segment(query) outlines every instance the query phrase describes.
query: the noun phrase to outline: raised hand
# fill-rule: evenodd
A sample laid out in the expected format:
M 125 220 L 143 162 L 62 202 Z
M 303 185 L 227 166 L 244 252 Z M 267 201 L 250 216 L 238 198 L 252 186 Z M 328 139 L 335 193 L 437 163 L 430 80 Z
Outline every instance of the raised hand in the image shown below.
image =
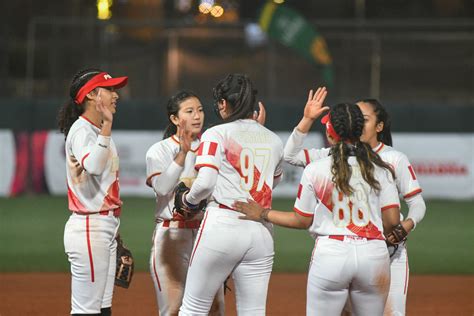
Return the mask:
M 112 123 L 113 119 L 113 114 L 110 109 L 109 107 L 105 106 L 101 96 L 101 92 L 102 90 L 100 87 L 95 101 L 96 110 L 100 113 L 102 114 L 102 118 L 103 122 L 110 123 Z
M 255 110 L 253 117 L 254 121 L 255 120 L 262 125 L 264 125 L 266 120 L 266 111 L 264 106 L 262 102 L 258 101 L 259 109 L 258 114 Z
M 329 106 L 324 106 L 324 102 L 327 95 L 327 91 L 325 87 L 319 87 L 313 95 L 313 90 L 309 91 L 307 102 L 304 109 L 304 117 L 311 120 L 315 120 L 325 111 L 329 110 Z
M 187 123 L 185 119 L 180 119 L 179 124 L 179 136 L 178 134 L 180 141 L 180 151 L 187 153 L 191 148 L 191 144 L 193 140 L 193 135 L 191 131 L 187 126 Z

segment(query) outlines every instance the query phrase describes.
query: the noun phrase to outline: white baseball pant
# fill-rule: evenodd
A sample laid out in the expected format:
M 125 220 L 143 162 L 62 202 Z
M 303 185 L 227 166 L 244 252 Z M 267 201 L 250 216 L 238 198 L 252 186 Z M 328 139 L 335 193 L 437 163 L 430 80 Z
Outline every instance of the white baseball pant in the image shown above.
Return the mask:
M 384 240 L 369 240 L 361 238 L 346 236 L 343 241 L 330 238 L 326 236 L 317 238 L 309 272 L 307 290 L 307 315 L 340 315 L 349 296 L 352 302 L 352 315 L 382 315 L 387 297 L 390 280 L 389 255 Z
M 95 314 L 100 313 L 102 308 L 111 308 L 115 275 L 116 263 L 116 256 L 117 244 L 115 239 L 120 223 L 119 217 L 114 217 L 111 210 L 107 215 L 94 214 L 88 215 L 80 215 L 73 213 L 70 217 L 66 224 L 64 234 L 64 241 L 65 251 L 68 257 L 71 267 L 72 280 L 71 285 L 71 314 Z
M 274 253 L 272 231 L 272 226 L 252 221 L 246 221 L 238 218 L 241 214 L 232 210 L 213 207 L 209 207 L 202 222 L 194 247 L 190 262 L 183 301 L 179 315 L 207 315 L 216 292 L 231 273 L 234 281 L 237 311 L 238 315 L 265 315 L 267 291 L 272 268 Z

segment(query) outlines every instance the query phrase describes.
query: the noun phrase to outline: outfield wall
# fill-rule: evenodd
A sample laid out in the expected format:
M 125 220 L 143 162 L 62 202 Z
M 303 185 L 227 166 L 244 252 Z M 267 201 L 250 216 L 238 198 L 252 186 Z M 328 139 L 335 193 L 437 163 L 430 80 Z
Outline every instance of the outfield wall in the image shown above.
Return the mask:
M 457 134 L 453 133 L 433 134 L 407 133 L 393 133 L 395 147 L 407 155 L 423 189 L 425 198 L 461 199 L 474 199 L 474 133 Z M 29 133 L 14 133 L 9 130 L 0 130 L 1 151 L 0 156 L 0 196 L 13 196 L 29 191 L 40 193 L 48 192 L 54 195 L 62 195 L 67 194 L 64 149 L 64 136 L 55 131 L 40 131 Z M 118 130 L 113 132 L 113 137 L 117 147 L 120 159 L 120 186 L 122 196 L 153 196 L 152 190 L 145 185 L 146 174 L 145 155 L 148 148 L 162 138 L 162 131 L 130 131 Z M 284 164 L 284 179 L 275 190 L 275 197 L 294 197 L 303 169 Z M 305 142 L 305 147 L 324 147 L 324 141 L 321 133 L 310 133 Z M 277 132 L 284 143 L 288 137 L 290 132 Z

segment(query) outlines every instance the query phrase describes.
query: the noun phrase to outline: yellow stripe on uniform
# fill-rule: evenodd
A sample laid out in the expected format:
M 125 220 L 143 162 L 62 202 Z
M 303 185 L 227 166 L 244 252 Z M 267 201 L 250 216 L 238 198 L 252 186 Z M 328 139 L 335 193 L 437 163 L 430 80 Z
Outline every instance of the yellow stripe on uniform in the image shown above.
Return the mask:
M 277 5 L 272 2 L 268 2 L 265 6 L 260 17 L 259 22 L 260 26 L 265 32 L 268 31 L 269 26 L 275 10 L 276 10 L 277 6 Z

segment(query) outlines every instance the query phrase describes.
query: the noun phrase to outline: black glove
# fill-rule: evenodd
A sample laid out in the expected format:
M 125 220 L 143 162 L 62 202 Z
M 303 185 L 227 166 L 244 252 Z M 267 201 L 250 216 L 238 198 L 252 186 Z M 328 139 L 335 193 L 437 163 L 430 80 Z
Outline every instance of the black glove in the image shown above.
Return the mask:
M 199 212 L 204 210 L 207 204 L 207 200 L 203 200 L 198 204 L 194 205 L 189 203 L 185 201 L 185 195 L 191 190 L 181 181 L 175 189 L 175 204 L 174 202 L 175 211 L 182 216 L 186 220 L 191 218 Z
M 123 242 L 118 233 L 116 238 L 117 244 L 116 268 L 115 281 L 115 285 L 125 288 L 128 288 L 132 280 L 134 269 L 134 260 L 132 254 L 130 250 L 124 246 Z
M 394 244 L 398 244 L 406 240 L 408 233 L 401 224 L 397 224 L 397 225 L 393 227 L 392 231 L 388 234 L 388 236 L 395 240 Z

